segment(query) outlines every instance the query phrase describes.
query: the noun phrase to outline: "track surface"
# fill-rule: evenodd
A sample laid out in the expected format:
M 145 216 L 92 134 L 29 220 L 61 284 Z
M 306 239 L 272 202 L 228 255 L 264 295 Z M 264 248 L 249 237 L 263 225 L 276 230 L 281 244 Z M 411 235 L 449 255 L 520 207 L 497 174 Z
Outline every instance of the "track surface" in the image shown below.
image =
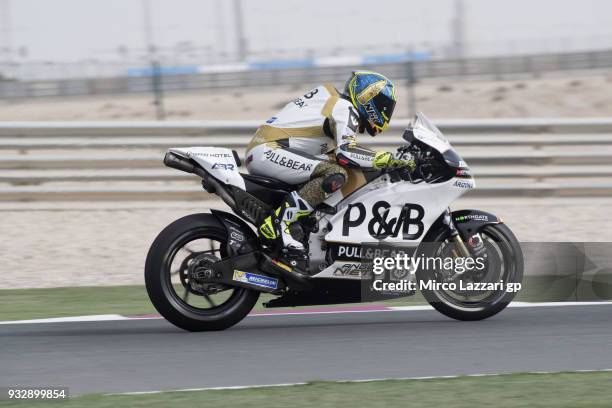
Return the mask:
M 69 386 L 72 394 L 99 392 L 126 392 L 224 386 L 290 383 L 312 380 L 339 380 L 530 371 L 550 371 L 612 368 L 612 305 L 591 306 L 539 307 L 508 309 L 492 319 L 479 322 L 459 322 L 448 319 L 434 311 L 405 311 L 309 315 L 253 316 L 226 332 L 188 333 L 175 328 L 163 320 L 146 320 L 103 322 L 12 325 L 0 326 L 0 386 L 42 386 L 46 385 Z

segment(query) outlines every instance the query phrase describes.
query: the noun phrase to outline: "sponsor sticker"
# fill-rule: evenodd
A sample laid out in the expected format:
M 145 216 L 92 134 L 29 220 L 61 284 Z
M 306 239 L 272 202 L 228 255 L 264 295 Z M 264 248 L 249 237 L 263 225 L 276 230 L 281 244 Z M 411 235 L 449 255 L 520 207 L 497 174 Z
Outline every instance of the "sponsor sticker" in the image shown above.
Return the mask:
M 349 204 L 343 216 L 342 233 L 343 236 L 349 236 L 351 228 L 358 227 L 367 222 L 368 233 L 374 238 L 381 239 L 389 237 L 399 237 L 401 233 L 402 239 L 413 240 L 421 236 L 424 231 L 423 219 L 425 214 L 424 208 L 417 204 L 406 203 L 400 210 L 399 216 L 389 218 L 390 211 L 393 206 L 387 201 L 381 200 L 373 204 L 371 208 L 371 217 L 368 217 L 365 205 L 360 202 Z M 414 232 L 409 232 L 411 225 L 413 228 Z
M 478 214 L 468 214 L 470 215 L 456 217 L 454 221 L 460 222 L 477 221 L 481 221 L 488 222 L 490 218 L 486 215 Z
M 460 168 L 456 169 L 456 176 L 459 177 L 471 177 L 471 170 L 466 168 L 458 169 Z
M 296 160 L 291 159 L 284 156 L 273 150 L 268 150 L 263 153 L 267 160 L 278 165 L 286 167 L 294 170 L 303 171 L 311 171 L 314 163 L 307 163 Z
M 212 169 L 217 169 L 233 171 L 235 168 L 234 164 L 226 163 L 214 163 L 212 167 Z
M 460 180 L 457 180 L 453 185 L 456 187 L 466 189 L 470 189 L 474 188 L 474 184 L 472 182 Z
M 235 231 L 231 231 L 230 236 L 230 238 L 239 241 L 244 241 L 245 238 L 243 234 L 239 232 Z
M 221 153 L 201 152 L 187 152 L 187 153 L 189 157 L 194 156 L 204 157 L 225 158 L 229 158 L 234 157 L 230 154 L 226 153 Z
M 345 263 L 334 270 L 333 275 L 338 276 L 359 277 L 367 275 L 369 270 L 368 266 L 361 263 Z
M 235 270 L 234 269 L 233 280 L 239 282 L 248 283 L 254 285 L 271 289 L 277 289 L 278 285 L 278 279 L 243 271 Z

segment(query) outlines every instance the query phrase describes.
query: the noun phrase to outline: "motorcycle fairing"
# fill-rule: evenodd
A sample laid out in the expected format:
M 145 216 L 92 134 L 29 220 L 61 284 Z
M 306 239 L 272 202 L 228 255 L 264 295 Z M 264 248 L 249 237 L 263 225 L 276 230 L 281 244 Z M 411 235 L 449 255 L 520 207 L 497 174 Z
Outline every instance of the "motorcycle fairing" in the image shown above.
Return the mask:
M 360 258 L 365 254 L 369 260 L 373 256 L 367 253 L 366 247 L 362 245 L 363 243 L 354 244 L 344 243 L 338 243 L 337 246 L 332 246 L 327 251 L 334 250 L 341 253 L 344 249 L 344 256 L 328 256 L 327 259 L 331 258 L 333 262 L 314 275 L 313 278 L 331 278 L 347 280 L 361 280 L 363 276 L 368 271 L 363 269 L 362 263 Z M 478 210 L 466 209 L 457 211 L 450 212 L 453 224 L 465 242 L 473 235 L 478 232 L 487 225 L 492 225 L 504 222 L 494 214 Z M 418 254 L 422 245 L 433 242 L 437 239 L 439 234 L 449 230 L 444 224 L 444 218 L 447 214 L 446 209 L 437 217 L 423 235 L 420 242 L 402 242 L 401 246 L 396 247 L 401 252 L 410 251 L 412 247 Z M 386 254 L 380 256 L 395 256 Z M 377 242 L 391 242 L 382 240 Z
M 245 182 L 238 170 L 239 165 L 231 149 L 218 147 L 187 147 L 185 148 L 170 148 L 169 151 L 176 154 L 193 160 L 214 177 L 222 183 L 235 186 L 241 189 L 245 190 Z
M 391 242 L 418 243 L 431 226 L 453 201 L 470 189 L 464 185 L 456 185 L 457 178 L 453 178 L 445 182 L 434 184 L 421 183 L 417 184 L 391 182 L 386 175 L 381 177 L 357 191 L 337 205 L 337 211 L 330 220 L 333 229 L 325 235 L 325 241 L 358 244 L 365 242 Z M 377 236 L 376 232 L 381 229 L 380 220 L 391 228 L 391 233 L 386 236 Z M 411 210 L 407 214 L 406 209 Z

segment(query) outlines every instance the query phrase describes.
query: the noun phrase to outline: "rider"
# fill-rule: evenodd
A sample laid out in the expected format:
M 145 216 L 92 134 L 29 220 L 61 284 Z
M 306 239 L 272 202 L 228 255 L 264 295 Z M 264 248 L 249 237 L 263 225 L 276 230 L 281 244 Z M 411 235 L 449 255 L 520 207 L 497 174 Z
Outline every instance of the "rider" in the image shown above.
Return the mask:
M 366 168 L 407 167 L 412 171 L 416 165 L 412 159 L 397 159 L 390 152 L 369 150 L 356 144 L 356 132 L 363 133 L 365 129 L 372 137 L 382 132 L 388 127 L 396 102 L 394 84 L 382 74 L 368 71 L 354 71 L 346 83 L 343 93 L 339 93 L 331 84 L 321 85 L 287 104 L 283 109 L 260 126 L 247 147 L 246 163 L 249 173 L 275 178 L 292 185 L 303 184 L 299 190 L 289 193 L 280 207 L 272 211 L 259 228 L 260 235 L 282 245 L 287 251 L 300 254 L 304 252 L 304 245 L 290 235 L 289 226 L 300 218 L 309 214 L 328 196 L 343 186 L 348 176 L 345 168 Z M 328 153 L 335 153 L 335 160 L 331 159 Z

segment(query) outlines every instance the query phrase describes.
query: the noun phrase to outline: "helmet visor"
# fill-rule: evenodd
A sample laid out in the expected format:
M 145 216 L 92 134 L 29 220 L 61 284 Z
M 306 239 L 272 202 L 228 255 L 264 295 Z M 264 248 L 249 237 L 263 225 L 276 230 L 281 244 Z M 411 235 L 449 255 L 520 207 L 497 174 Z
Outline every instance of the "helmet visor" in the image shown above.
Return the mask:
M 379 115 L 377 123 L 372 124 L 381 132 L 384 131 L 388 126 L 393 113 L 395 107 L 396 101 L 381 93 L 378 93 L 372 100 L 373 105 L 378 109 Z

